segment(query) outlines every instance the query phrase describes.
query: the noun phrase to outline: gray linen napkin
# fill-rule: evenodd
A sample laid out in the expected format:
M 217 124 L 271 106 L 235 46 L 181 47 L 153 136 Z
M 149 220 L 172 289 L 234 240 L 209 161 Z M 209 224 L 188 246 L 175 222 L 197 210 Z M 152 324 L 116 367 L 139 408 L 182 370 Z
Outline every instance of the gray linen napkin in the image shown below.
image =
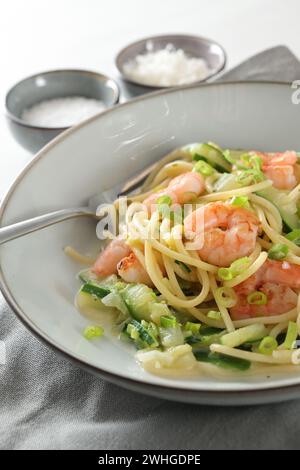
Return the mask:
M 300 78 L 300 63 L 293 53 L 285 46 L 277 46 L 272 48 L 265 50 L 258 54 L 251 57 L 232 69 L 223 73 L 217 80 L 221 81 L 248 80 L 277 81 L 291 82 Z
M 149 397 L 123 389 L 90 375 L 56 354 L 32 336 L 10 310 L 2 298 L 0 308 L 0 340 L 5 341 L 7 352 L 7 364 L 0 367 L 0 449 L 139 449 L 240 449 L 247 448 L 296 449 L 300 447 L 300 424 L 298 418 L 300 414 L 300 400 L 276 405 L 238 408 L 221 408 L 180 404 Z M 300 63 L 284 45 L 267 50 L 249 59 L 233 70 L 223 74 L 221 80 L 237 80 L 256 79 L 290 81 L 300 77 Z

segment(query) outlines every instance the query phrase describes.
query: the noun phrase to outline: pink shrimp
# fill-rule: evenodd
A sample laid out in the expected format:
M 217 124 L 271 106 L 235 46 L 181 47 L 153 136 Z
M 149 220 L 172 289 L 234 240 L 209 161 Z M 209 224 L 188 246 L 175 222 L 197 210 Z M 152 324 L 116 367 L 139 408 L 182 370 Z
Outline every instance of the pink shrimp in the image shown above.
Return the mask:
M 272 153 L 253 152 L 256 154 L 261 157 L 263 162 L 263 166 L 267 166 L 271 165 L 278 166 L 295 165 L 297 162 L 297 155 L 295 151 L 287 151 L 283 152 Z
M 230 309 L 231 317 L 235 320 L 252 317 L 274 315 L 278 315 L 287 312 L 296 306 L 298 295 L 291 289 L 300 289 L 300 266 L 289 263 L 285 261 L 277 261 L 267 259 L 258 271 L 243 282 L 234 288 L 238 298 L 238 303 Z M 249 304 L 247 300 L 247 296 L 256 291 L 261 291 L 266 295 L 268 300 L 266 305 Z
M 152 282 L 149 276 L 128 245 L 120 238 L 116 238 L 100 253 L 94 265 L 93 270 L 98 276 L 107 276 L 113 274 L 119 274 L 125 281 L 130 283 L 134 282 L 139 283 L 143 283 L 151 286 Z
M 281 153 L 276 153 L 272 154 L 257 152 L 253 152 L 262 158 L 263 166 L 262 168 L 265 175 L 268 179 L 272 180 L 275 188 L 280 189 L 292 189 L 297 183 L 297 179 L 295 173 L 295 166 L 297 162 L 297 156 L 296 152 L 292 151 L 288 151 Z
M 204 192 L 205 188 L 204 177 L 203 179 L 202 175 L 196 172 L 186 172 L 172 179 L 169 184 L 166 188 L 158 192 L 152 194 L 145 199 L 144 203 L 149 210 L 155 205 L 158 198 L 164 195 L 168 195 L 172 199 L 172 203 L 181 205 L 190 201 Z
M 117 273 L 117 266 L 120 261 L 127 256 L 129 256 L 132 251 L 128 245 L 126 244 L 124 240 L 120 238 L 116 238 L 107 245 L 105 249 L 101 251 L 93 267 L 93 271 L 97 274 L 101 276 L 106 276 Z
M 201 207 L 187 216 L 184 221 L 184 228 L 186 238 L 196 241 L 198 245 L 197 249 L 201 259 L 217 266 L 228 266 L 235 260 L 244 256 L 247 256 L 253 252 L 259 227 L 259 222 L 255 214 L 248 210 L 220 202 L 214 202 Z
M 122 259 L 118 264 L 117 268 L 119 276 L 126 282 L 131 283 L 140 283 L 145 284 L 149 286 L 153 286 L 153 284 L 150 277 L 137 258 L 133 252 L 130 255 Z

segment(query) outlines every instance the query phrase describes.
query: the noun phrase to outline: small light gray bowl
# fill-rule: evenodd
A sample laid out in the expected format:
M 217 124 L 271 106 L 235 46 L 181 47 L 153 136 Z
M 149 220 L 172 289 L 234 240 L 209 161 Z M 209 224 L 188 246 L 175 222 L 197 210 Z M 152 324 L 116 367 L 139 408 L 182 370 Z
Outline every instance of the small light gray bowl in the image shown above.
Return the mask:
M 192 57 L 204 59 L 207 63 L 210 73 L 202 81 L 203 83 L 223 70 L 226 64 L 226 54 L 224 49 L 215 41 L 206 38 L 190 35 L 172 34 L 167 35 L 148 37 L 132 43 L 121 50 L 118 54 L 115 61 L 116 66 L 122 77 L 128 93 L 132 96 L 150 92 L 159 89 L 172 87 L 165 87 L 145 84 L 138 81 L 134 80 L 125 73 L 124 66 L 125 63 L 132 60 L 139 54 L 145 54 L 148 50 L 147 45 L 151 42 L 152 50 L 155 51 L 165 48 L 168 44 L 172 44 L 177 49 L 182 48 L 187 55 Z
M 25 121 L 21 117 L 24 109 L 29 108 L 42 101 L 57 98 L 76 96 L 102 100 L 108 108 L 119 102 L 119 88 L 115 81 L 104 75 L 94 72 L 83 70 L 55 70 L 37 74 L 22 80 L 12 87 L 7 93 L 5 102 L 8 124 L 11 131 L 16 141 L 29 151 L 35 153 L 56 136 L 69 127 L 44 127 L 32 125 Z

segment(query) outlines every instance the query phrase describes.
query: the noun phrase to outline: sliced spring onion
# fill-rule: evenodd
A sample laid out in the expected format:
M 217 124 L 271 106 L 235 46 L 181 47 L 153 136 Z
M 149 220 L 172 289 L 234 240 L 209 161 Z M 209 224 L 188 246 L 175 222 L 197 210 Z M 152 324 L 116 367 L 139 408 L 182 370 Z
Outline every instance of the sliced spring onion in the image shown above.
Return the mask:
M 236 260 L 232 263 L 231 264 L 229 268 L 219 268 L 218 270 L 218 274 L 219 278 L 225 281 L 231 280 L 234 277 L 238 275 L 248 268 L 250 261 L 249 257 L 243 257 L 241 258 Z
M 150 335 L 151 336 L 156 340 L 158 339 L 158 335 L 159 331 L 157 326 L 152 321 L 148 322 L 144 320 L 141 320 L 141 324 L 147 331 Z
M 289 249 L 287 245 L 278 243 L 279 244 L 275 244 L 269 249 L 268 254 L 268 258 L 275 260 L 280 260 L 286 258 L 286 257 L 288 253 Z
M 236 303 L 237 301 L 237 297 L 235 292 L 232 288 L 226 287 L 218 287 L 215 293 L 216 299 L 220 304 L 221 305 L 227 308 L 233 307 Z
M 233 274 L 230 268 L 225 268 L 223 267 L 218 269 L 218 277 L 222 280 L 227 281 L 232 279 L 233 278 Z
M 255 171 L 261 172 L 262 170 L 262 158 L 257 155 L 254 155 L 250 156 L 250 161 L 249 159 L 250 164 Z
M 300 246 L 300 229 L 294 229 L 289 233 L 284 236 L 289 240 L 293 242 L 298 246 Z
M 173 316 L 161 316 L 160 319 L 160 325 L 165 328 L 173 328 L 177 325 L 177 321 L 175 317 Z
M 212 310 L 208 312 L 207 315 L 208 318 L 216 320 L 220 320 L 221 318 L 221 313 L 218 311 L 217 311 Z
M 213 174 L 215 170 L 214 169 L 210 164 L 202 160 L 198 160 L 194 166 L 193 171 L 201 174 L 204 176 L 209 176 Z
M 258 173 L 262 173 L 262 159 L 257 155 L 250 155 L 249 153 L 245 153 L 241 155 L 240 156 L 238 160 L 237 158 L 234 162 L 234 166 L 235 165 L 237 169 L 244 170 L 252 170 L 253 174 Z
M 165 204 L 169 206 L 172 204 L 172 198 L 170 196 L 166 195 L 163 195 L 159 197 L 156 201 L 157 204 L 162 205 L 160 204 Z
M 245 257 L 240 258 L 231 263 L 230 268 L 234 276 L 236 276 L 239 274 L 240 274 L 249 267 L 250 263 L 251 262 L 249 257 L 245 256 Z
M 244 327 L 240 328 L 230 333 L 225 334 L 221 338 L 221 344 L 234 348 L 243 344 L 250 341 L 255 341 L 260 339 L 264 337 L 269 332 L 264 325 L 259 323 L 257 323 Z
M 149 334 L 153 336 L 156 340 L 157 339 L 159 332 L 157 325 L 153 322 L 152 321 L 148 323 L 148 330 Z M 141 323 L 143 324 L 143 320 Z
M 247 196 L 234 196 L 231 201 L 231 204 L 235 206 L 246 208 L 249 208 L 249 201 Z
M 171 211 L 170 206 L 172 205 L 172 201 L 173 202 L 171 197 L 167 195 L 162 195 L 156 200 L 157 208 L 158 213 L 163 217 L 172 219 L 172 217 L 173 211 Z
M 129 335 L 131 339 L 136 340 L 139 338 L 139 332 L 137 328 L 132 324 L 128 324 L 127 327 L 127 332 Z
M 188 321 L 184 326 L 184 330 L 192 333 L 192 335 L 198 335 L 200 331 L 201 325 L 200 323 L 190 322 Z
M 267 295 L 264 293 L 260 291 L 255 291 L 249 294 L 248 293 L 247 300 L 248 304 L 255 305 L 266 305 L 268 301 Z
M 84 330 L 83 335 L 86 339 L 90 340 L 90 339 L 103 336 L 104 332 L 104 330 L 101 326 L 93 325 L 89 325 L 91 326 L 87 326 Z
M 249 172 L 245 170 L 236 176 L 236 180 L 240 185 L 247 186 L 252 184 L 254 180 L 253 181 L 253 176 L 251 171 L 249 174 Z
M 250 361 L 243 359 L 232 357 L 217 353 L 211 352 L 204 350 L 193 351 L 195 357 L 196 357 L 197 361 L 210 363 L 222 368 L 229 369 L 236 369 L 242 371 L 248 370 L 251 365 Z
M 253 169 L 243 170 L 240 174 L 239 173 L 236 177 L 236 181 L 240 184 L 244 186 L 247 186 L 252 184 L 253 183 L 257 183 L 263 181 L 265 178 L 262 172 Z
M 275 338 L 271 336 L 265 336 L 261 341 L 258 347 L 258 351 L 262 354 L 269 355 L 271 355 L 274 350 L 278 347 L 278 344 Z
M 175 263 L 183 268 L 186 272 L 190 273 L 191 271 L 190 267 L 186 264 L 178 260 L 175 260 Z
M 250 157 L 249 153 L 243 153 L 240 157 L 240 161 L 242 164 L 240 166 L 246 169 L 251 167 L 251 155 Z
M 282 347 L 285 349 L 291 349 L 294 347 L 294 343 L 296 340 L 298 335 L 298 331 L 297 324 L 294 322 L 290 321 L 288 325 L 288 329 L 286 335 L 285 340 Z

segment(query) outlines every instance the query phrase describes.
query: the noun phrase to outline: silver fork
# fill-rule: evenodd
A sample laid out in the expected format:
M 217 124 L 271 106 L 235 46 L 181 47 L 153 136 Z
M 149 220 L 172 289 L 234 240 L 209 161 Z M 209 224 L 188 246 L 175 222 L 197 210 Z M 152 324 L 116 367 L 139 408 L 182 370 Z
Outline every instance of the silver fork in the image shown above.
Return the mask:
M 89 198 L 87 206 L 74 208 L 63 209 L 48 213 L 0 228 L 0 245 L 9 241 L 65 220 L 83 216 L 98 218 L 96 214 L 96 210 L 99 205 L 103 203 L 112 203 L 117 197 L 126 195 L 132 192 L 140 186 L 156 165 L 156 162 L 143 170 L 134 176 L 130 180 L 121 183 L 109 190 Z

